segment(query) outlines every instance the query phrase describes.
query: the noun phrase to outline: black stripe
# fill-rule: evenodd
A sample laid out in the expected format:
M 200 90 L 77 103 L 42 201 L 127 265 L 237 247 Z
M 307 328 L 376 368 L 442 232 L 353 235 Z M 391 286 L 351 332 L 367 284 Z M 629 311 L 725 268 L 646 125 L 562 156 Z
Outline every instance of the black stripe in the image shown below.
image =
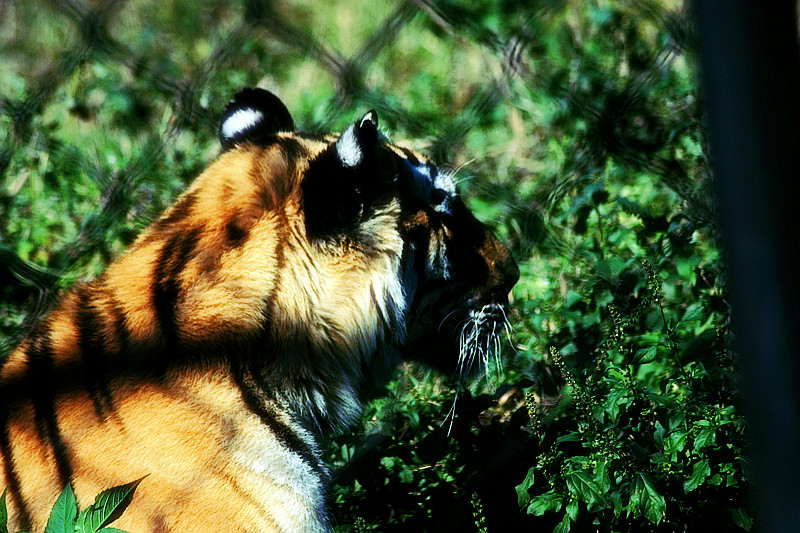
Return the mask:
M 73 470 L 69 452 L 63 438 L 56 417 L 54 392 L 56 385 L 53 373 L 53 360 L 54 354 L 46 323 L 31 336 L 30 343 L 27 348 L 28 377 L 33 396 L 33 400 L 36 424 L 41 439 L 49 441 L 54 455 L 55 464 L 61 487 L 65 486 L 72 480 Z
M 84 383 L 88 391 L 98 417 L 102 419 L 114 410 L 113 396 L 107 382 L 108 378 L 105 365 L 108 356 L 106 346 L 103 341 L 102 336 L 103 323 L 98 316 L 99 311 L 93 307 L 91 294 L 92 288 L 84 286 L 78 289 L 77 300 L 76 326 L 78 331 L 78 346 L 82 353 Z
M 9 404 L 0 396 L 0 455 L 2 457 L 4 477 L 7 483 L 8 495 L 14 499 L 17 512 L 18 527 L 20 527 L 24 530 L 31 530 L 32 526 L 32 522 L 27 503 L 22 495 L 20 480 L 14 464 L 10 442 L 8 423 L 8 415 L 7 411 Z
M 292 178 L 296 172 L 297 161 L 307 158 L 307 151 L 296 139 L 286 138 L 281 138 L 276 140 L 277 147 L 271 152 L 266 153 L 260 158 L 254 159 L 250 172 L 253 182 L 261 185 L 258 193 L 262 205 L 265 210 L 270 210 L 279 208 L 291 192 L 292 188 Z M 272 158 L 279 158 L 286 167 L 280 174 L 268 176 L 262 176 L 265 167 L 263 159 Z M 266 165 L 266 168 L 276 168 L 271 165 Z
M 155 223 L 154 227 L 160 230 L 166 229 L 173 225 L 181 222 L 190 216 L 197 199 L 195 192 L 189 192 L 179 199 L 172 207 L 168 215 L 164 216 Z
M 374 307 L 379 319 L 380 323 L 382 323 L 385 329 L 387 330 L 392 326 L 389 322 L 383 312 L 375 290 L 374 284 L 370 282 L 370 296 Z
M 264 365 L 264 358 L 274 355 L 277 349 L 269 324 L 265 323 L 261 335 L 250 348 L 242 351 L 246 354 L 240 359 L 231 360 L 231 371 L 235 382 L 241 391 L 245 404 L 270 430 L 285 447 L 303 459 L 317 475 L 324 476 L 324 471 L 313 451 L 290 427 L 280 421 L 273 410 L 266 406 L 264 399 L 271 397 L 259 384 L 255 376 L 260 375 L 260 370 Z M 274 253 L 276 263 L 274 267 L 275 277 L 272 284 L 272 290 L 265 300 L 263 313 L 267 323 L 269 318 L 279 312 L 277 301 L 282 279 L 281 275 L 285 267 L 285 249 L 287 242 L 285 227 L 288 222 L 284 215 L 278 225 L 277 243 Z
M 273 269 L 275 276 L 272 283 L 271 290 L 264 303 L 264 313 L 266 317 L 274 316 L 277 310 L 277 301 L 278 295 L 282 282 L 282 274 L 285 268 L 285 247 L 287 244 L 286 232 L 284 229 L 288 223 L 284 214 L 280 219 L 276 229 L 276 234 L 277 243 L 274 251 L 275 263 Z M 264 329 L 269 329 L 267 324 Z
M 168 239 L 162 247 L 154 272 L 154 281 L 151 292 L 156 321 L 161 331 L 163 352 L 168 355 L 173 354 L 179 343 L 178 326 L 176 319 L 176 309 L 180 293 L 180 286 L 179 275 L 190 259 L 196 248 L 199 237 L 200 230 L 196 228 L 187 232 L 177 232 Z M 168 362 L 161 360 L 164 365 Z
M 236 220 L 229 220 L 225 225 L 225 234 L 228 244 L 233 248 L 241 246 L 247 239 L 249 231 L 241 226 Z
M 302 160 L 308 156 L 308 153 L 305 147 L 298 141 L 292 138 L 281 138 L 279 141 L 279 145 L 284 153 L 287 166 L 287 173 L 290 175 L 294 173 L 296 166 L 296 161 Z
M 107 299 L 107 307 L 105 311 L 110 319 L 110 323 L 114 338 L 115 343 L 120 354 L 125 354 L 129 352 L 131 340 L 129 331 L 125 321 L 125 314 L 121 306 L 109 290 L 105 296 Z
M 419 160 L 412 151 L 406 148 L 402 147 L 398 147 L 403 153 L 411 164 L 415 166 L 419 166 L 420 165 L 420 161 Z
M 416 246 L 416 251 L 414 259 L 413 269 L 417 277 L 417 290 L 412 301 L 409 306 L 410 309 L 416 309 L 423 298 L 429 291 L 424 289 L 430 282 L 427 265 L 430 252 L 431 241 L 429 228 L 425 227 L 417 226 L 410 232 L 404 232 L 403 239 L 406 242 L 405 247 L 409 246 L 408 242 L 414 242 Z M 408 252 L 404 250 L 404 255 Z
M 269 396 L 256 383 L 251 370 L 246 369 L 234 362 L 231 369 L 234 380 L 241 392 L 244 401 L 249 410 L 258 416 L 261 422 L 268 427 L 282 445 L 286 447 L 289 451 L 299 456 L 318 476 L 323 477 L 325 473 L 313 451 L 290 427 L 279 420 L 275 412 L 265 404 L 264 399 Z

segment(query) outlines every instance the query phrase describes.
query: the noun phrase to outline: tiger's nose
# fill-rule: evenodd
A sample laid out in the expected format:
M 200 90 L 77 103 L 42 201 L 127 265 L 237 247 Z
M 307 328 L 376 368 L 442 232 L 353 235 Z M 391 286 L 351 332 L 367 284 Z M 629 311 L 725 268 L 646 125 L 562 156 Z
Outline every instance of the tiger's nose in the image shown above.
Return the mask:
M 514 286 L 520 279 L 520 271 L 516 262 L 509 253 L 507 259 L 502 268 L 504 272 L 504 283 L 506 292 L 510 292 Z
M 494 235 L 489 234 L 483 252 L 489 266 L 490 272 L 490 290 L 493 297 L 499 300 L 506 298 L 513 287 L 518 282 L 520 275 L 520 271 L 518 266 L 507 247 L 500 242 Z
M 498 262 L 494 266 L 494 285 L 492 288 L 492 295 L 499 300 L 505 300 L 508 296 L 514 286 L 518 281 L 520 277 L 520 271 L 515 261 L 509 254 L 508 257 Z

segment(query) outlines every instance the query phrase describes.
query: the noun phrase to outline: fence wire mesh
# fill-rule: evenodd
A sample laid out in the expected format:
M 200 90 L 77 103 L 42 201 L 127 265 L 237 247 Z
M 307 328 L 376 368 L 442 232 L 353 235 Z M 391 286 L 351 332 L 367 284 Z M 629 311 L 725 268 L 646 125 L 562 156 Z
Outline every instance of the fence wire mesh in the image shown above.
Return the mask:
M 429 152 L 446 164 L 457 166 L 484 155 L 467 143 L 478 125 L 503 121 L 496 116 L 503 112 L 510 137 L 490 148 L 515 154 L 534 151 L 530 126 L 520 124 L 520 106 L 536 104 L 519 87 L 543 87 L 562 101 L 561 115 L 575 114 L 588 125 L 575 154 L 562 154 L 567 159 L 546 203 L 552 204 L 611 157 L 652 172 L 685 197 L 698 193 L 697 180 L 687 179 L 682 166 L 655 153 L 686 117 L 653 116 L 652 88 L 674 73 L 675 60 L 683 61 L 692 30 L 682 6 L 640 1 L 630 2 L 613 14 L 629 21 L 568 21 L 569 2 L 497 2 L 467 8 L 456 3 L 419 0 L 384 4 L 363 2 L 321 9 L 312 2 L 291 3 L 250 0 L 224 5 L 211 2 L 165 4 L 117 0 L 87 2 L 55 0 L 47 2 L 5 2 L 0 5 L 2 55 L 0 173 L 2 179 L 0 243 L 4 331 L 8 339 L 17 339 L 18 312 L 33 301 L 44 303 L 55 289 L 87 275 L 86 265 L 99 255 L 108 260 L 112 241 L 143 225 L 193 175 L 173 159 L 187 156 L 174 149 L 191 135 L 197 146 L 184 149 L 205 154 L 189 168 L 197 170 L 214 155 L 211 146 L 220 109 L 239 85 L 264 84 L 295 104 L 305 105 L 301 123 L 306 129 L 325 130 L 342 125 L 357 108 L 375 107 L 384 121 L 407 137 L 423 139 Z M 616 27 L 622 41 L 642 23 L 666 30 L 669 38 L 654 50 L 627 49 L 636 42 L 621 42 L 617 65 L 591 64 L 602 58 L 584 52 L 574 59 L 585 64 L 556 71 L 546 47 L 580 48 L 589 36 L 580 34 Z M 37 168 L 61 187 L 39 186 L 51 208 L 61 211 L 66 202 L 73 227 L 48 228 L 49 237 L 39 242 L 31 238 L 36 218 L 23 219 L 43 198 L 23 200 L 17 193 L 27 186 Z M 69 177 L 93 182 L 90 205 L 72 206 Z M 505 193 L 505 215 L 538 219 L 540 214 Z M 424 71 L 434 61 L 464 63 L 445 70 Z M 513 172 L 535 178 L 524 157 Z M 630 72 L 616 72 L 599 86 L 609 67 L 626 67 Z M 554 42 L 549 34 L 554 28 L 573 43 Z M 608 15 L 600 5 L 589 8 L 597 18 Z M 181 181 L 162 176 L 172 170 L 182 172 Z M 330 28 L 343 23 L 358 35 Z M 444 73 L 451 74 L 437 83 L 431 79 Z M 492 182 L 484 178 L 479 185 L 491 189 Z M 155 189 L 164 195 L 152 202 Z M 589 76 L 575 72 L 598 69 Z M 69 176 L 52 176 L 66 169 Z M 486 174 L 497 169 L 477 168 Z
M 610 331 L 631 331 L 635 323 L 662 329 L 661 336 L 638 335 L 634 351 L 653 355 L 677 346 L 681 323 L 689 323 L 692 298 L 702 298 L 713 335 L 697 327 L 709 352 L 726 354 L 727 312 L 715 249 L 714 213 L 701 99 L 697 95 L 694 30 L 686 7 L 679 1 L 484 0 L 462 4 L 453 0 L 348 1 L 340 2 L 242 0 L 238 2 L 121 0 L 0 1 L 0 353 L 5 356 L 64 288 L 97 275 L 217 154 L 216 126 L 225 103 L 241 87 L 259 85 L 281 96 L 302 130 L 337 131 L 367 109 L 376 109 L 384 127 L 456 171 L 471 207 L 510 245 L 524 272 L 511 311 L 519 323 L 511 372 L 517 399 L 525 406 L 520 382 L 533 382 L 538 406 L 527 405 L 530 414 L 555 406 L 563 398 L 554 391 L 564 383 L 549 355 L 553 345 L 569 358 L 569 368 L 597 386 L 613 353 L 607 338 Z M 660 523 L 664 511 L 655 501 L 649 509 L 620 511 L 615 500 L 607 519 L 622 529 Z M 668 509 L 676 531 L 702 514 L 700 503 L 724 496 L 735 507 L 742 501 L 743 482 L 726 493 L 698 497 L 687 511 Z M 660 315 L 682 317 L 655 327 L 653 284 L 657 276 L 665 278 L 674 307 L 660 307 Z M 477 488 L 491 526 L 518 506 L 514 496 L 499 503 Z M 540 425 L 503 435 L 530 458 L 542 451 L 528 434 Z M 527 466 L 509 474 L 514 484 L 523 482 Z M 468 466 L 469 484 L 486 478 Z M 643 466 L 668 476 L 663 464 Z M 639 479 L 621 492 L 637 494 Z M 457 520 L 440 532 L 464 526 Z M 599 501 L 585 503 L 597 512 Z

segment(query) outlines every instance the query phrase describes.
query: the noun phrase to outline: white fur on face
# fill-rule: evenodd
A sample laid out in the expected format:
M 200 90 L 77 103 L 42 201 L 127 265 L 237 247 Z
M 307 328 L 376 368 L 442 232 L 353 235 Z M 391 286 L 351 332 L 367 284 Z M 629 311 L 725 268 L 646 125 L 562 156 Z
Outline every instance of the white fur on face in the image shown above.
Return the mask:
M 257 125 L 264 117 L 263 113 L 257 110 L 250 108 L 244 108 L 238 110 L 225 120 L 221 128 L 222 134 L 226 139 L 231 139 L 248 130 Z
M 412 173 L 414 180 L 414 186 L 419 196 L 431 204 L 436 211 L 444 213 L 449 213 L 451 209 L 450 202 L 452 198 L 456 195 L 456 190 L 455 183 L 451 174 L 439 171 L 437 167 L 430 163 L 426 162 L 421 162 L 415 165 L 411 161 L 405 160 Z
M 447 280 L 451 275 L 451 268 L 449 259 L 447 253 L 447 248 L 444 242 L 440 241 L 439 236 L 434 236 L 429 243 L 427 270 L 430 276 L 435 278 Z

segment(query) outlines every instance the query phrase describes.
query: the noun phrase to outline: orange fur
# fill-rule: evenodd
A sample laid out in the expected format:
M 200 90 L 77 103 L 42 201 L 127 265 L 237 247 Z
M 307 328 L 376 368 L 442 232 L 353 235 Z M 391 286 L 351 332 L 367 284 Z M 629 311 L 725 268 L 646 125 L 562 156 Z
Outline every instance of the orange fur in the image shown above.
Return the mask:
M 421 191 L 433 186 L 415 174 L 420 157 L 377 141 L 374 151 L 352 130 L 347 146 L 337 148 L 336 139 L 276 131 L 257 142 L 241 142 L 226 151 L 99 279 L 73 289 L 0 368 L 2 417 L 0 486 L 8 486 L 11 526 L 42 530 L 53 502 L 65 483 L 71 482 L 82 508 L 102 489 L 143 478 L 128 509 L 113 526 L 130 531 L 328 531 L 325 501 L 327 475 L 317 446 L 330 427 L 345 426 L 357 418 L 359 404 L 386 381 L 402 353 L 431 351 L 433 344 L 448 347 L 442 352 L 456 358 L 458 332 L 440 333 L 454 309 L 501 306 L 518 273 L 506 249 L 453 198 L 454 211 L 441 218 Z M 320 236 L 309 220 L 313 180 L 350 179 L 351 167 L 336 160 L 338 150 L 349 150 L 347 161 L 372 165 L 366 174 L 382 186 L 366 183 L 352 196 L 362 202 L 343 228 Z M 331 221 L 341 219 L 333 204 Z

